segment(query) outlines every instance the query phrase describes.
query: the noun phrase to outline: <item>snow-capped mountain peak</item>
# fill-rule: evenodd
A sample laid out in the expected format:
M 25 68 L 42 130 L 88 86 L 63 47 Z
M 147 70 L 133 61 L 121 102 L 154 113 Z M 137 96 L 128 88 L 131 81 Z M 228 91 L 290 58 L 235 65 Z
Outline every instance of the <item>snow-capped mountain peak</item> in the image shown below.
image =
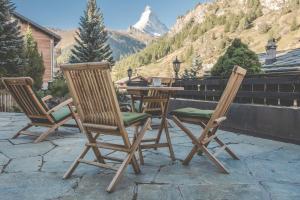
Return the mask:
M 150 6 L 146 6 L 146 7 L 139 20 L 135 25 L 133 25 L 134 28 L 145 33 L 147 33 L 156 37 L 159 37 L 163 35 L 168 32 L 168 28 L 160 21 L 153 11 L 152 11 Z

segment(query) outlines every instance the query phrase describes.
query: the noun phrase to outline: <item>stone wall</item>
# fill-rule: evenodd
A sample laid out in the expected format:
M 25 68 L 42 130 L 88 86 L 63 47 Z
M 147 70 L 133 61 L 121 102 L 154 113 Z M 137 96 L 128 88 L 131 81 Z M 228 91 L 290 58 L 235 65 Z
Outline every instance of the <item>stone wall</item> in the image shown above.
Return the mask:
M 247 104 L 232 104 L 227 116 L 228 119 L 225 121 L 221 128 L 227 130 L 260 137 L 300 144 L 300 108 L 285 107 L 271 106 L 257 105 Z M 182 99 L 171 99 L 169 110 L 185 107 L 192 107 L 204 109 L 214 109 L 217 103 L 215 102 L 194 100 Z

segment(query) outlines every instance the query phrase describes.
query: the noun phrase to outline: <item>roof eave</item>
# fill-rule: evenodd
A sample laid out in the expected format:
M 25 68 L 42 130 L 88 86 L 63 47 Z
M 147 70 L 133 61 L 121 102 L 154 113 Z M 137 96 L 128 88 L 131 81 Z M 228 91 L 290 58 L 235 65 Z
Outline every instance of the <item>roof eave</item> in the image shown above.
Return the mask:
M 61 38 L 59 35 L 51 31 L 35 22 L 26 17 L 15 11 L 14 10 L 13 15 L 21 20 L 28 22 L 28 23 L 44 32 L 45 33 L 50 36 L 53 37 L 54 41 L 54 43 L 55 45 L 60 42 Z

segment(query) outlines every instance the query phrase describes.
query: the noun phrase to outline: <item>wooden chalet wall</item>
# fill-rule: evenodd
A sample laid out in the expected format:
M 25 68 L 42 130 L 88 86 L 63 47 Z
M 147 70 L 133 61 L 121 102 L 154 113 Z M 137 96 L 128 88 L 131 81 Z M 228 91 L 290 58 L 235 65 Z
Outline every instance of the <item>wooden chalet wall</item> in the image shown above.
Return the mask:
M 44 64 L 45 70 L 43 78 L 43 82 L 46 83 L 52 80 L 53 75 L 52 75 L 55 62 L 54 55 L 55 50 L 54 49 L 54 38 L 46 34 L 40 30 L 29 24 L 25 22 L 20 21 L 20 25 L 22 33 L 25 34 L 29 25 L 31 29 L 33 36 L 37 43 L 39 52 L 42 53 L 43 57 Z

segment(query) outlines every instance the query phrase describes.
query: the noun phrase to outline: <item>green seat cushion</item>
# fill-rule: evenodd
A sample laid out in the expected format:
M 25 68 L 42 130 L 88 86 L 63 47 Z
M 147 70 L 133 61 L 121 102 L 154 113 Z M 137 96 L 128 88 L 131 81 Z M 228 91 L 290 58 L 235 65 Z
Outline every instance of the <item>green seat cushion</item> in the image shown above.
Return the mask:
M 71 114 L 71 112 L 68 106 L 65 106 L 56 111 L 52 113 L 51 114 L 54 120 L 57 122 L 67 117 Z
M 214 111 L 215 110 L 205 110 L 194 108 L 186 107 L 188 108 L 183 108 L 177 109 L 171 112 L 171 114 L 177 116 L 181 117 L 196 118 L 203 118 L 210 119 Z
M 124 123 L 125 126 L 129 126 L 129 125 L 133 124 L 142 120 L 144 120 L 149 117 L 149 115 L 144 113 L 128 112 L 122 112 L 123 119 Z

